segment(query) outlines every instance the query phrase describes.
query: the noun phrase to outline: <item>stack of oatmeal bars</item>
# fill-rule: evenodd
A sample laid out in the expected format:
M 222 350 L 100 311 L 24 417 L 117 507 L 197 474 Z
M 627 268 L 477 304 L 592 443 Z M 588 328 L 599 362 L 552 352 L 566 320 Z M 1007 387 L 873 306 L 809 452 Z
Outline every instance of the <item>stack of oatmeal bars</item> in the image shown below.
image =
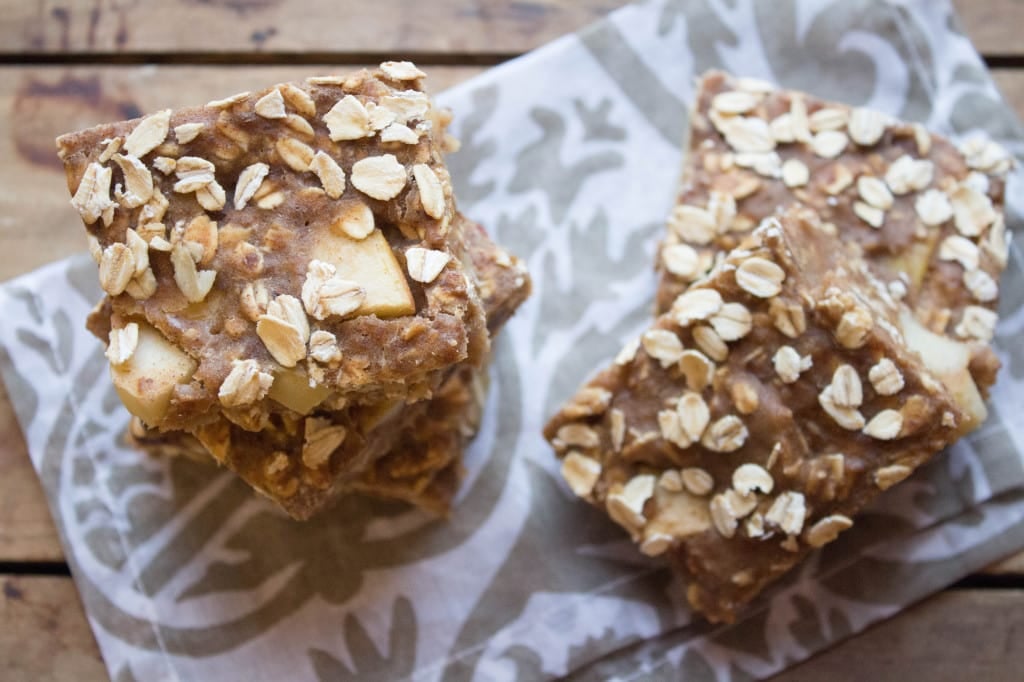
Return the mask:
M 309 518 L 347 490 L 403 499 L 443 515 L 448 509 L 462 473 L 461 453 L 479 418 L 491 338 L 529 294 L 529 278 L 521 263 L 457 210 L 443 155 L 457 146 L 445 131 L 451 115 L 435 107 L 422 88 L 424 73 L 409 62 L 386 62 L 375 70 L 288 83 L 178 111 L 162 111 L 138 120 L 103 125 L 57 139 L 74 205 L 85 223 L 104 296 L 88 320 L 89 329 L 106 342 L 114 386 L 134 418 L 131 438 L 154 450 L 216 459 L 298 519 Z

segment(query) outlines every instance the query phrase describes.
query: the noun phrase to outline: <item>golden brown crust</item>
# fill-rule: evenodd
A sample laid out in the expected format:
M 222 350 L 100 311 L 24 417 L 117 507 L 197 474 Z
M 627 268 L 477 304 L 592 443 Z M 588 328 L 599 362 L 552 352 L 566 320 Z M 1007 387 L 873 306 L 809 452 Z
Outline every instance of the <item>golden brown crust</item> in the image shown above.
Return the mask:
M 563 461 L 563 474 L 573 491 L 604 509 L 629 532 L 647 555 L 665 554 L 690 580 L 688 595 L 692 604 L 713 620 L 732 620 L 736 610 L 811 551 L 851 525 L 854 514 L 886 487 L 897 482 L 958 436 L 970 418 L 904 339 L 902 308 L 875 279 L 856 246 L 840 247 L 812 212 L 795 206 L 778 219 L 769 219 L 742 245 L 728 254 L 706 277 L 686 290 L 635 344 L 577 393 L 548 424 L 544 432 Z
M 484 372 L 468 363 L 461 363 L 430 399 L 409 405 L 393 404 L 349 405 L 333 410 L 319 410 L 312 416 L 344 428 L 346 434 L 323 468 L 308 469 L 302 460 L 306 423 L 302 420 L 287 421 L 275 416 L 268 428 L 253 434 L 224 420 L 202 429 L 202 443 L 189 433 L 176 431 L 160 433 L 137 425 L 132 433 L 135 443 L 150 451 L 179 453 L 206 458 L 212 455 L 281 505 L 291 515 L 302 520 L 316 514 L 338 495 L 353 491 L 410 502 L 433 513 L 446 514 L 462 475 L 461 452 L 477 426 L 482 405 Z M 529 293 L 529 277 L 521 263 L 494 243 L 480 226 L 458 214 L 452 229 L 465 236 L 466 249 L 481 291 L 490 335 L 495 335 Z
M 995 321 L 999 276 L 1006 264 L 1006 243 L 1002 209 L 1009 155 L 995 144 L 970 141 L 959 148 L 917 124 L 904 123 L 875 112 L 820 100 L 802 93 L 773 89 L 765 84 L 711 71 L 701 79 L 691 120 L 689 150 L 677 206 L 659 255 L 658 311 L 666 311 L 678 295 L 719 255 L 734 247 L 762 218 L 796 201 L 815 209 L 823 222 L 833 224 L 841 240 L 859 243 L 873 272 L 905 300 L 916 316 L 931 330 L 978 344 L 980 358 L 974 378 L 983 392 L 994 382 L 993 355 L 984 352 Z
M 455 213 L 449 177 L 443 162 L 445 117 L 433 109 L 413 70 L 385 66 L 342 78 L 281 85 L 196 108 L 161 112 L 139 120 L 104 125 L 57 139 L 74 202 L 89 230 L 104 289 L 110 295 L 114 328 L 145 322 L 196 363 L 189 380 L 177 385 L 154 427 L 189 429 L 222 413 L 243 427 L 254 428 L 273 415 L 294 419 L 262 391 L 250 392 L 244 404 L 217 396 L 238 360 L 254 360 L 251 371 L 276 377 L 293 366 L 327 394 L 369 400 L 418 400 L 436 389 L 450 366 L 463 361 L 480 362 L 488 348 L 483 313 L 461 237 L 449 229 Z M 320 361 L 310 345 L 315 335 L 325 361 Z

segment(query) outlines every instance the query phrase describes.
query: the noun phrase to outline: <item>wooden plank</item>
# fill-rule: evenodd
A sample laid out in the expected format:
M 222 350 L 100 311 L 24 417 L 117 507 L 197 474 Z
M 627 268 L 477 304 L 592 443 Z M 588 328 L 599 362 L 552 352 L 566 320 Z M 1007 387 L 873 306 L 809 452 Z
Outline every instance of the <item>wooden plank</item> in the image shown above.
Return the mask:
M 992 682 L 1019 679 L 1024 665 L 1024 628 L 1020 627 L 1020 610 L 1024 605 L 1024 590 L 958 590 L 941 593 L 845 642 L 774 678 L 774 682 L 837 682 L 869 680 L 919 680 L 926 671 L 929 682 L 955 681 Z
M 0 601 L 0 678 L 8 682 L 105 682 L 108 677 L 97 646 L 84 614 L 75 586 L 69 578 L 57 577 L 1 575 L 2 593 Z
M 0 3 L 0 44 L 3 52 L 19 54 L 88 53 L 195 53 L 250 52 L 408 55 L 417 53 L 442 54 L 507 55 L 521 53 L 585 25 L 626 4 L 628 0 L 533 0 L 525 2 L 515 0 L 410 2 L 406 0 L 311 0 L 300 3 L 277 0 L 173 0 L 145 3 L 98 3 L 91 0 L 48 1 L 4 0 Z
M 0 561 L 63 561 L 63 553 L 47 506 L 42 488 L 29 459 L 23 436 L 15 419 L 5 387 L 0 386 L 0 433 L 4 436 L 0 444 L 0 503 Z
M 11 115 L 0 119 L 0 157 L 7 160 L 0 170 L 0 232 L 4 249 L 0 249 L 0 280 L 4 280 L 85 248 L 84 230 L 70 206 L 63 174 L 52 143 L 58 134 L 163 108 L 202 103 L 228 94 L 319 73 L 346 73 L 359 67 L 297 66 L 266 67 L 186 66 L 102 67 L 0 67 L 0 108 Z M 440 91 L 482 71 L 481 67 L 432 67 L 427 82 L 431 91 Z
M 1024 43 L 1020 42 L 1019 29 L 1024 23 L 1024 3 L 1019 0 L 952 0 L 966 32 L 971 38 L 978 51 L 985 55 L 1016 56 L 1024 55 Z
M 370 4 L 359 0 L 310 0 L 301 4 L 277 0 L 172 0 L 156 3 L 100 3 L 84 0 L 0 0 L 4 20 L 0 25 L 0 52 L 9 54 L 216 53 L 244 53 L 291 54 L 304 53 L 406 55 L 509 55 L 524 52 L 584 26 L 625 4 L 628 0 L 490 0 L 468 3 L 457 0 L 437 0 L 413 3 L 406 0 L 378 0 Z M 1015 33 L 1024 22 L 1024 4 L 1018 0 L 953 0 L 966 30 L 982 53 L 1000 55 L 1024 55 L 1024 48 Z
M 806 681 L 859 682 L 865 679 L 918 679 L 921 671 L 929 670 L 928 679 L 934 682 L 967 680 L 981 682 L 1017 679 L 1024 664 L 1024 629 L 1020 628 L 1020 613 L 1024 606 L 1024 590 L 958 590 L 941 593 L 774 678 L 775 682 L 802 682 Z M 7 666 L 4 681 L 100 682 L 108 679 L 72 581 L 66 578 L 0 575 L 4 595 L 0 599 L 0 621 L 13 626 L 0 628 L 0 658 Z
M 1004 98 L 1012 106 L 1020 120 L 1024 120 L 1024 69 L 997 68 L 990 70 Z M 1020 4 L 1024 8 L 1024 1 Z

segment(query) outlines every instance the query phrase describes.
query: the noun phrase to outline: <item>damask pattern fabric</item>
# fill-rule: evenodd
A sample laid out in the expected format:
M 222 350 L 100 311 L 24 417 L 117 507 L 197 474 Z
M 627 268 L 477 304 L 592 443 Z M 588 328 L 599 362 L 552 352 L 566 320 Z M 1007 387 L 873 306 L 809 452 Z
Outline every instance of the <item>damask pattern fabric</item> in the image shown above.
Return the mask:
M 736 625 L 711 628 L 687 610 L 666 568 L 635 553 L 623 531 L 565 489 L 539 429 L 563 398 L 647 323 L 655 284 L 652 255 L 675 194 L 694 76 L 713 66 L 917 120 L 953 138 L 986 133 L 1022 158 L 1024 137 L 945 1 L 919 0 L 654 0 L 625 8 L 585 30 L 466 82 L 438 99 L 454 110 L 462 151 L 449 160 L 462 208 L 529 263 L 536 292 L 499 338 L 483 425 L 468 454 L 469 476 L 449 522 L 401 506 L 352 497 L 313 523 L 294 523 L 227 473 L 186 459 L 150 459 L 123 445 L 128 419 L 109 382 L 101 348 L 82 326 L 99 293 L 93 263 L 85 256 L 49 265 L 1 289 L 0 367 L 50 502 L 85 606 L 113 680 L 342 680 L 647 679 L 742 680 L 770 675 L 1024 545 L 1024 399 L 1024 260 L 1016 243 L 1002 285 L 1002 317 L 995 343 L 1005 367 L 992 396 L 988 423 L 908 481 L 888 492 L 857 525 L 763 596 Z M 1009 180 L 1008 222 L 1019 233 L 1023 210 L 1019 169 Z

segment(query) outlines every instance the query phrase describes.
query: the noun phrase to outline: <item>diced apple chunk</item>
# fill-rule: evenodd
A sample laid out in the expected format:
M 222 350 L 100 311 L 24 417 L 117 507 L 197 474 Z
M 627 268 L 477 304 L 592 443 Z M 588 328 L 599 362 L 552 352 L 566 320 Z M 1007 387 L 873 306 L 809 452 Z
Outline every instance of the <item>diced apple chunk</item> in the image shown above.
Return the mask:
M 903 272 L 907 274 L 911 291 L 915 292 L 919 290 L 927 273 L 929 267 L 933 260 L 933 255 L 937 242 L 939 230 L 929 231 L 927 238 L 915 241 L 906 249 L 897 255 L 890 256 L 887 261 L 888 268 L 896 272 Z
M 149 425 L 155 425 L 161 422 L 167 411 L 172 392 L 177 385 L 189 381 L 196 369 L 198 363 L 171 343 L 158 330 L 143 322 L 139 322 L 138 344 L 129 360 L 116 367 L 111 366 L 111 374 L 117 393 L 128 410 Z
M 269 397 L 288 408 L 303 415 L 308 414 L 330 395 L 330 390 L 321 384 L 311 388 L 306 372 L 300 369 L 283 369 L 275 373 L 273 384 L 268 393 Z
M 376 230 L 362 240 L 355 240 L 331 230 L 324 230 L 315 240 L 309 257 L 329 263 L 335 267 L 338 277 L 358 283 L 366 292 L 366 297 L 356 314 L 375 314 L 384 319 L 415 314 L 415 303 L 402 268 L 380 230 Z
M 901 324 L 906 341 L 909 347 L 920 355 L 926 367 L 936 375 L 948 389 L 967 417 L 960 433 L 965 434 L 980 425 L 987 418 L 987 409 L 968 368 L 971 356 L 969 346 L 933 332 L 922 326 L 908 311 L 901 314 Z

